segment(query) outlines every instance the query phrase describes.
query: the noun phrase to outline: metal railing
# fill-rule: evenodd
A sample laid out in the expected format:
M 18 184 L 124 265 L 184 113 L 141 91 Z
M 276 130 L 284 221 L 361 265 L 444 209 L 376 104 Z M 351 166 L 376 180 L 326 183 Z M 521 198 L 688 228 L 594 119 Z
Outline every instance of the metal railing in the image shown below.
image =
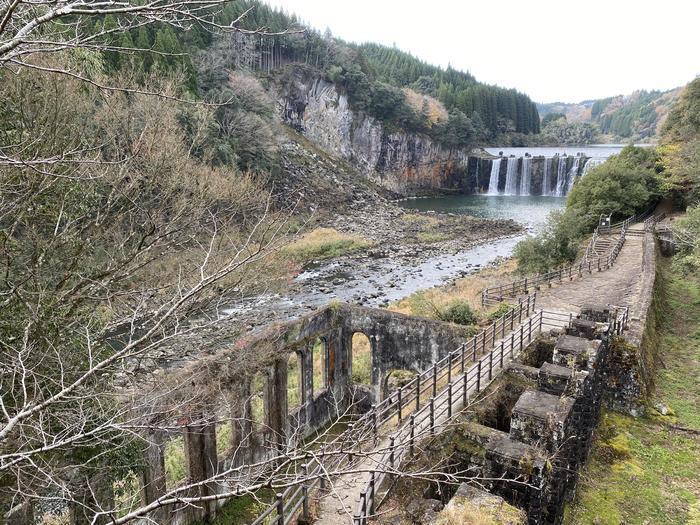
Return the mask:
M 337 450 L 344 450 L 343 443 L 355 445 L 370 440 L 377 442 L 381 428 L 391 422 L 401 426 L 406 419 L 426 408 L 436 396 L 451 384 L 454 377 L 464 373 L 470 362 L 481 366 L 485 359 L 491 359 L 479 375 L 491 379 L 494 370 L 493 353 L 498 350 L 497 343 L 509 334 L 511 338 L 506 350 L 514 344 L 522 345 L 523 338 L 532 334 L 532 327 L 525 332 L 524 325 L 531 326 L 536 300 L 536 294 L 532 294 L 517 304 L 508 312 L 427 369 L 419 373 L 409 382 L 393 392 L 381 402 L 374 405 L 358 419 L 349 424 L 347 429 L 313 453 L 317 459 L 313 467 L 308 464 L 301 465 L 304 479 L 309 481 L 288 488 L 275 496 L 275 500 L 250 525 L 261 525 L 265 524 L 286 525 L 300 512 L 308 518 L 309 493 L 316 488 L 325 488 L 328 473 L 336 472 L 357 462 L 352 453 L 338 454 Z
M 482 306 L 489 306 L 501 302 L 507 298 L 514 298 L 522 294 L 528 294 L 531 286 L 537 289 L 544 284 L 549 286 L 556 281 L 561 282 L 565 278 L 571 280 L 576 276 L 581 277 L 584 272 L 592 273 L 594 269 L 598 271 L 607 270 L 612 266 L 623 246 L 630 225 L 647 219 L 657 217 L 652 215 L 654 207 L 650 208 L 643 212 L 632 216 L 624 220 L 606 227 L 599 226 L 595 230 L 580 261 L 568 266 L 552 270 L 545 273 L 519 279 L 503 285 L 489 287 L 482 290 L 481 297 Z M 594 256 L 595 246 L 601 235 L 609 235 L 618 229 L 621 233 L 609 253 L 604 256 Z
M 370 473 L 359 500 L 353 519 L 353 525 L 366 525 L 383 500 L 378 499 L 384 482 L 391 480 L 402 459 L 413 457 L 418 436 L 425 433 L 434 434 L 441 424 L 441 420 L 448 420 L 460 410 L 469 405 L 470 399 L 485 389 L 505 367 L 507 363 L 519 356 L 522 352 L 545 327 L 559 328 L 571 327 L 574 315 L 552 311 L 540 310 L 520 324 L 519 327 L 493 347 L 489 353 L 475 361 L 471 366 L 465 369 L 437 393 L 420 409 L 411 414 L 408 424 L 389 437 L 389 444 L 375 461 L 377 468 Z M 629 308 L 610 305 L 611 311 L 610 321 L 613 333 L 620 335 L 627 325 Z
M 591 257 L 585 257 L 575 264 L 549 271 L 545 273 L 516 280 L 506 284 L 482 289 L 481 300 L 483 306 L 487 306 L 501 302 L 507 298 L 515 298 L 522 294 L 529 294 L 531 287 L 537 289 L 544 284 L 550 286 L 554 282 L 562 282 L 566 277 L 570 280 L 577 276 L 581 277 L 585 271 L 590 274 L 595 270 L 600 271 L 610 269 L 624 245 L 626 232 L 623 228 L 616 242 L 609 253 L 605 256 Z

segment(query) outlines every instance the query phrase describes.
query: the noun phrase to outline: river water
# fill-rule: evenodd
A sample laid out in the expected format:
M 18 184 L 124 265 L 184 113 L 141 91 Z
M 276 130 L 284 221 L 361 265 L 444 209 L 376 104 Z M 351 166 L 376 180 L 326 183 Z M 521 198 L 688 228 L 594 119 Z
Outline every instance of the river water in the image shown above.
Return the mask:
M 232 306 L 225 312 L 233 318 L 245 318 L 247 313 L 264 311 L 277 320 L 298 316 L 336 300 L 373 307 L 379 307 L 404 298 L 419 290 L 441 285 L 450 280 L 470 274 L 489 265 L 499 258 L 511 256 L 514 247 L 525 235 L 489 241 L 464 250 L 436 255 L 417 261 L 410 258 L 375 258 L 360 254 L 321 264 L 298 275 L 294 280 L 292 288 L 286 295 L 264 294 Z M 408 209 L 472 215 L 478 217 L 512 219 L 524 225 L 529 233 L 535 233 L 543 227 L 549 212 L 563 207 L 565 199 L 556 197 L 522 196 L 453 195 L 433 198 L 409 199 L 399 203 Z
M 560 197 L 538 196 L 473 195 L 452 195 L 443 197 L 409 199 L 401 202 L 402 207 L 424 211 L 432 211 L 448 213 L 466 214 L 484 218 L 511 219 L 524 225 L 531 233 L 539 231 L 543 226 L 549 213 L 564 206 L 565 198 Z

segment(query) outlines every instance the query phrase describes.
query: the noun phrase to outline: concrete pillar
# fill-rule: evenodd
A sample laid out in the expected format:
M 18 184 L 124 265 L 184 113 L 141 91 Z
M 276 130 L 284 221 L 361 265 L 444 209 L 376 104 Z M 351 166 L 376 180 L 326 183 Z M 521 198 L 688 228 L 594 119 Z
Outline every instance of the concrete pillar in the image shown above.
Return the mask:
M 252 430 L 250 395 L 251 395 L 250 380 L 249 378 L 231 390 L 230 397 L 231 435 L 230 447 L 234 455 L 233 462 L 237 465 L 252 461 L 252 449 L 250 437 Z
M 166 493 L 166 478 L 164 454 L 166 436 L 164 431 L 156 430 L 148 435 L 143 453 L 144 465 L 141 477 L 142 501 L 144 505 L 149 504 L 161 497 Z M 152 519 L 158 523 L 168 523 L 168 514 L 167 509 L 162 508 L 152 514 Z
M 33 507 L 30 501 L 26 501 L 26 502 L 16 505 L 5 514 L 4 518 L 6 525 L 32 525 L 35 523 Z M 2 519 L 3 515 L 0 515 L 0 519 Z
M 278 360 L 272 365 L 266 386 L 265 407 L 267 425 L 269 426 L 269 434 L 272 442 L 268 444 L 281 448 L 286 445 L 286 441 L 288 412 L 287 408 L 286 375 L 286 362 L 283 360 Z
M 218 460 L 216 446 L 216 424 L 212 422 L 201 421 L 186 425 L 184 432 L 184 444 L 188 478 L 189 482 L 194 483 L 203 481 L 214 475 L 218 470 Z M 198 505 L 199 508 L 191 507 L 191 512 L 193 520 L 206 520 L 215 513 L 217 503 L 213 501 Z M 191 497 L 207 496 L 216 493 L 216 484 L 208 483 L 192 488 Z
M 71 525 L 92 525 L 93 521 L 97 525 L 106 525 L 111 521 L 107 515 L 103 515 L 96 521 L 92 520 L 98 512 L 107 511 L 114 508 L 114 493 L 111 479 L 106 471 L 96 473 L 80 471 L 76 472 L 70 482 L 72 495 L 75 501 L 69 505 L 69 516 Z

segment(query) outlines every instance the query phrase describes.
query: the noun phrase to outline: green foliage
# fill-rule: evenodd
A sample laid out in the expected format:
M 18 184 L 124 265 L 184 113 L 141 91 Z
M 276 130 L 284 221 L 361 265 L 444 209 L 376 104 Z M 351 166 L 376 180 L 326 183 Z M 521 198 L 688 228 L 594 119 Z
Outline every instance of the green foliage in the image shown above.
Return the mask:
M 594 124 L 579 122 L 573 122 L 569 123 L 563 115 L 555 119 L 548 119 L 556 113 L 552 113 L 545 116 L 542 129 L 543 140 L 548 143 L 555 144 L 570 144 L 574 145 L 581 144 L 588 144 L 596 142 L 598 135 L 598 128 Z
M 478 114 L 484 133 L 478 137 L 484 139 L 509 131 L 521 133 L 540 133 L 540 124 L 536 106 L 527 96 L 511 89 L 489 86 L 479 83 L 470 74 L 450 68 L 444 69 L 426 63 L 407 53 L 394 48 L 371 43 L 366 43 L 358 47 L 372 69 L 381 80 L 400 87 L 410 87 L 419 92 L 435 97 L 443 103 L 449 111 L 458 110 L 468 118 L 475 120 L 474 115 Z
M 697 78 L 687 85 L 681 96 L 670 112 L 662 131 L 662 145 L 659 149 L 661 156 L 660 163 L 664 169 L 664 191 L 681 203 L 692 204 L 700 201 L 700 78 Z
M 595 168 L 575 184 L 567 200 L 567 210 L 574 210 L 576 214 L 583 222 L 583 226 L 589 230 L 596 226 L 600 215 L 612 213 L 614 219 L 622 219 L 647 209 L 660 195 L 658 187 L 659 181 L 655 170 L 657 155 L 655 149 L 627 146 L 621 152 Z
M 539 234 L 518 243 L 514 251 L 514 255 L 518 262 L 518 271 L 524 274 L 543 273 L 564 263 L 573 261 L 578 251 L 578 245 L 586 230 L 581 217 L 577 211 L 569 208 L 565 211 L 556 211 L 550 214 L 545 229 Z
M 550 123 L 554 121 L 562 119 L 566 122 L 566 114 L 557 112 L 553 112 L 547 114 L 542 118 L 541 125 L 544 128 Z
M 487 315 L 488 322 L 493 322 L 507 314 L 512 310 L 513 310 L 513 306 L 507 303 L 503 302 L 499 303 L 498 307 Z
M 443 321 L 468 326 L 473 324 L 477 321 L 476 316 L 468 302 L 461 300 L 456 300 L 449 304 L 444 308 L 439 311 L 439 319 Z

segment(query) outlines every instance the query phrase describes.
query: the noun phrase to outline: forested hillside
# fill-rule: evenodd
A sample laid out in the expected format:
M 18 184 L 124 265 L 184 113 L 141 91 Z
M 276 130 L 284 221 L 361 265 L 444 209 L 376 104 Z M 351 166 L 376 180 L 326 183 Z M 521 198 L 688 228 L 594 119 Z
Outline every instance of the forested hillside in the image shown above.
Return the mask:
M 589 100 L 574 104 L 568 103 L 558 103 L 538 104 L 538 110 L 543 118 L 552 114 L 561 114 L 566 116 L 568 123 L 590 123 L 598 126 L 600 131 L 609 141 L 640 140 L 656 138 L 659 134 L 670 108 L 681 92 L 682 87 L 667 91 L 647 91 L 641 90 L 625 96 L 621 95 L 595 100 Z
M 226 5 L 217 17 L 217 23 L 226 26 L 235 20 L 243 28 L 251 31 L 263 28 L 267 34 L 248 35 L 239 33 L 214 41 L 209 32 L 198 26 L 180 33 L 168 26 L 151 25 L 125 32 L 111 43 L 120 47 L 152 49 L 158 53 L 138 60 L 137 69 L 147 73 L 154 68 L 168 71 L 179 69 L 186 71 L 188 89 L 196 96 L 206 95 L 206 91 L 224 83 L 224 69 L 248 70 L 263 76 L 273 73 L 286 65 L 295 63 L 313 67 L 346 90 L 354 109 L 364 112 L 393 127 L 410 132 L 425 133 L 444 145 L 462 147 L 478 144 L 504 134 L 530 134 L 539 132 L 539 118 L 535 104 L 525 95 L 513 90 L 478 83 L 470 74 L 449 68 L 443 69 L 423 62 L 405 52 L 375 44 L 351 45 L 300 24 L 297 18 L 253 0 L 237 0 Z M 407 99 L 411 94 L 401 87 L 438 99 L 448 111 L 448 119 L 434 127 L 424 112 L 413 107 Z M 124 66 L 124 58 L 116 53 L 110 53 L 106 61 L 112 71 Z M 95 23 L 98 27 L 116 28 L 115 18 L 109 16 Z M 209 64 L 205 76 L 192 65 L 199 60 Z

